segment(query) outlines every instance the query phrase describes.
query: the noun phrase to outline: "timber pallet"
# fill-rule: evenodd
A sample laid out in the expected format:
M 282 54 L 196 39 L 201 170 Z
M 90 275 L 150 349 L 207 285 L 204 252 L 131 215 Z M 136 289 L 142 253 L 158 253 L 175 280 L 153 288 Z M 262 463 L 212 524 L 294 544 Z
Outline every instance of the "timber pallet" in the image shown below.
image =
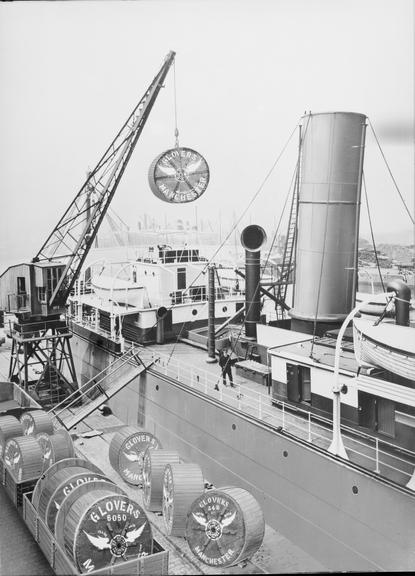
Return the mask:
M 26 481 L 18 481 L 7 468 L 3 464 L 2 478 L 2 483 L 8 496 L 17 508 L 18 512 L 22 513 L 23 499 L 24 494 L 33 492 L 34 487 L 38 480 L 38 477 L 25 480 Z

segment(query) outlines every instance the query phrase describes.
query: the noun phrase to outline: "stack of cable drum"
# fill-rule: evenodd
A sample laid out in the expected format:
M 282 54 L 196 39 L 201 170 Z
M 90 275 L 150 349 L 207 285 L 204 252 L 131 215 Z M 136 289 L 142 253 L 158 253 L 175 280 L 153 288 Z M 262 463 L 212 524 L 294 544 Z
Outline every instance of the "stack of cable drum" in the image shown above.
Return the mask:
M 155 512 L 162 512 L 167 535 L 186 537 L 190 549 L 199 560 L 209 566 L 219 568 L 233 566 L 251 558 L 261 546 L 265 530 L 265 523 L 262 510 L 256 499 L 246 490 L 236 487 L 226 487 L 206 491 L 202 471 L 197 464 L 180 462 L 178 452 L 166 450 L 148 450 L 144 453 L 143 476 L 143 502 L 146 509 Z
M 22 413 L 20 420 L 10 415 L 0 416 L 0 457 L 2 457 L 3 464 L 17 482 L 24 482 L 30 480 L 35 480 L 48 468 L 54 463 L 66 458 L 74 457 L 75 453 L 74 446 L 70 435 L 64 428 L 58 431 L 54 430 L 52 419 L 50 415 L 42 410 L 30 410 Z
M 76 458 L 71 458 L 59 462 L 51 466 L 37 483 L 32 496 L 32 504 L 36 508 L 39 517 L 49 528 L 59 545 L 81 573 L 106 567 L 116 562 L 123 562 L 134 557 L 151 554 L 153 550 L 153 541 L 151 527 L 144 510 L 134 501 L 129 499 L 122 489 L 105 476 L 98 468 L 89 461 Z

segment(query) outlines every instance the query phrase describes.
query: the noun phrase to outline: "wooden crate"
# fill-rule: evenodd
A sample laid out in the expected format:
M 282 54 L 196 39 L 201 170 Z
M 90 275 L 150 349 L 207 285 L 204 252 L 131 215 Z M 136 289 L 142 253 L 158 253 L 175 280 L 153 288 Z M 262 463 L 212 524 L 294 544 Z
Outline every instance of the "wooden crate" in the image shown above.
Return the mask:
M 235 365 L 237 375 L 247 378 L 261 384 L 265 386 L 269 384 L 271 369 L 267 366 L 253 360 L 244 360 L 246 361 L 237 362 Z
M 20 513 L 22 513 L 23 499 L 23 495 L 27 493 L 31 493 L 33 491 L 34 487 L 37 482 L 38 478 L 34 478 L 26 480 L 21 482 L 17 481 L 10 471 L 6 468 L 4 468 L 3 475 L 3 484 L 5 488 L 6 492 Z
M 47 527 L 38 516 L 36 511 L 30 501 L 31 493 L 30 492 L 23 494 L 23 518 L 31 533 L 36 541 L 39 545 L 52 568 L 57 575 L 71 575 L 80 576 L 80 574 L 63 549 L 55 540 L 53 536 Z M 144 557 L 132 559 L 125 562 L 115 564 L 102 569 L 88 572 L 89 575 L 94 576 L 114 575 L 135 576 L 139 575 L 148 576 L 163 576 L 168 575 L 168 564 L 169 552 L 162 547 L 155 539 L 153 542 L 153 554 Z

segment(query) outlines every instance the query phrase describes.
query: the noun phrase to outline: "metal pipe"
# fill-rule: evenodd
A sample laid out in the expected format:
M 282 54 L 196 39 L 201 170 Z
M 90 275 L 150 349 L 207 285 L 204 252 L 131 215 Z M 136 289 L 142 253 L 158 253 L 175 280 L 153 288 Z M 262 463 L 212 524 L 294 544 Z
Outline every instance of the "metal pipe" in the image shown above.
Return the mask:
M 395 320 L 397 325 L 405 326 L 409 326 L 410 314 L 410 310 L 411 290 L 409 286 L 401 280 L 397 279 L 388 283 L 386 288 L 387 292 L 395 292 L 397 297 L 395 300 Z
M 208 357 L 205 362 L 212 363 L 216 362 L 215 349 L 215 266 L 211 264 L 208 268 L 208 334 L 207 347 Z
M 260 250 L 266 240 L 266 234 L 262 227 L 255 225 L 249 225 L 241 232 L 241 241 L 242 245 L 245 249 L 245 264 L 246 268 L 245 275 L 245 306 L 246 310 L 245 323 L 245 334 L 248 338 L 252 338 L 256 339 L 256 325 L 260 319 Z

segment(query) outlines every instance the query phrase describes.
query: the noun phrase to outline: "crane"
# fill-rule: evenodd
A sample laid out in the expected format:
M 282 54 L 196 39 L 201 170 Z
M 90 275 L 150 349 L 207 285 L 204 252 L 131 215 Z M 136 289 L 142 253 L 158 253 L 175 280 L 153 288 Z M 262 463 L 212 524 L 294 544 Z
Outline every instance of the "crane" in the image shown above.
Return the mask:
M 31 262 L 10 266 L 0 277 L 0 309 L 16 316 L 12 332 L 12 348 L 9 371 L 9 379 L 18 383 L 28 391 L 37 395 L 39 401 L 50 404 L 58 401 L 78 387 L 69 339 L 71 335 L 64 317 L 67 300 L 95 238 L 150 113 L 175 57 L 175 52 L 169 51 L 159 71 L 94 168 L 87 174 L 87 178 L 70 204 Z

